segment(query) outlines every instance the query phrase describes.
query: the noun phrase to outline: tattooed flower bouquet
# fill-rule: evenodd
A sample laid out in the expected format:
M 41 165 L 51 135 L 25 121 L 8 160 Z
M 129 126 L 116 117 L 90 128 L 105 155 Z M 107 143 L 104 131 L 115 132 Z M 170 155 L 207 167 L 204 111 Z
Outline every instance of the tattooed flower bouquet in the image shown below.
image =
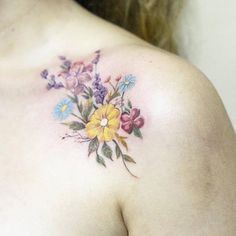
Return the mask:
M 100 74 L 97 71 L 97 67 L 100 60 L 100 51 L 96 51 L 95 56 L 91 62 L 86 64 L 82 61 L 72 62 L 64 57 L 60 57 L 61 63 L 61 70 L 56 74 L 49 74 L 48 70 L 41 71 L 41 77 L 47 81 L 47 86 L 48 90 L 53 89 L 64 89 L 68 92 L 67 97 L 64 98 L 55 106 L 53 114 L 54 118 L 59 121 L 64 125 L 66 125 L 71 132 L 66 134 L 63 139 L 71 137 L 81 143 L 88 142 L 88 155 L 95 154 L 97 163 L 106 166 L 104 157 L 113 160 L 113 154 L 118 158 L 121 158 L 125 167 L 130 174 L 134 176 L 127 167 L 127 162 L 135 163 L 134 159 L 123 151 L 124 148 L 128 153 L 128 145 L 126 141 L 128 135 L 133 135 L 139 138 L 143 138 L 140 129 L 144 124 L 144 119 L 140 114 L 140 110 L 133 107 L 132 102 L 125 97 L 126 92 L 135 86 L 136 78 L 131 74 L 120 76 L 112 80 L 111 76 L 102 81 Z M 122 135 L 124 132 L 126 135 Z

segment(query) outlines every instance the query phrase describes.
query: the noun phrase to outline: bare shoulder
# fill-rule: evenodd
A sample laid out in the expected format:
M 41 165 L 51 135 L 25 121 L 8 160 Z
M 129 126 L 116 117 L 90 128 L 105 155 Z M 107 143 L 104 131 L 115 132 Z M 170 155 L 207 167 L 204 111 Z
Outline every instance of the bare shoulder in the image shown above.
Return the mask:
M 115 55 L 125 59 L 120 63 L 122 70 L 131 70 L 137 77 L 137 84 L 130 96 L 133 100 L 135 105 L 139 106 L 145 119 L 145 125 L 143 129 L 143 139 L 141 143 L 131 140 L 131 150 L 137 162 L 135 169 L 140 179 L 128 181 L 122 184 L 119 198 L 124 219 L 131 236 L 142 235 L 214 235 L 224 236 L 236 234 L 236 213 L 236 147 L 235 136 L 232 126 L 222 103 L 216 91 L 205 75 L 193 66 L 176 56 L 149 48 L 136 47 L 132 49 L 127 49 L 125 55 L 122 51 Z
M 172 137 L 175 132 L 188 133 L 201 140 L 210 141 L 209 145 L 213 145 L 217 148 L 216 140 L 221 141 L 228 135 L 233 140 L 235 136 L 232 125 L 228 117 L 221 99 L 214 87 L 207 77 L 198 69 L 183 59 L 179 57 L 161 50 L 152 48 L 135 46 L 122 49 L 118 52 L 115 52 L 110 61 L 110 65 L 106 66 L 112 71 L 120 71 L 124 73 L 133 73 L 137 79 L 135 87 L 129 95 L 133 100 L 145 110 L 145 114 L 150 123 L 147 123 L 147 129 L 150 127 L 158 129 L 159 134 L 165 135 L 168 130 L 172 130 Z M 117 60 L 117 64 L 112 62 Z M 150 122 L 154 122 L 151 126 Z

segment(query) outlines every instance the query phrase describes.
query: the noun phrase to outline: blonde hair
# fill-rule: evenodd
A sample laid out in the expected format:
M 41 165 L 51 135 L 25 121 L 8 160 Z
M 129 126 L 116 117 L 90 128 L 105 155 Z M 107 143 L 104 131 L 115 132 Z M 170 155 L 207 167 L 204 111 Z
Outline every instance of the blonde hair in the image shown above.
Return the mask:
M 98 0 L 77 0 L 80 4 L 95 14 L 103 18 L 124 28 L 133 33 L 152 44 L 174 53 L 177 53 L 177 45 L 175 41 L 174 36 L 176 26 L 179 13 L 185 0 Z

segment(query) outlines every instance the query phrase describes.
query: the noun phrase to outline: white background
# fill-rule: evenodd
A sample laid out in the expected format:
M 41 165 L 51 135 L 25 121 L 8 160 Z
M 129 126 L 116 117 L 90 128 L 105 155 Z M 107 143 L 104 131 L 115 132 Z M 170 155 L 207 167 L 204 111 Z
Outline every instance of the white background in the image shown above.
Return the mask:
M 186 58 L 204 72 L 214 85 L 222 99 L 231 120 L 236 129 L 236 0 L 187 0 L 186 5 L 182 13 L 180 24 L 180 31 L 178 35 L 180 44 L 180 51 L 182 56 Z

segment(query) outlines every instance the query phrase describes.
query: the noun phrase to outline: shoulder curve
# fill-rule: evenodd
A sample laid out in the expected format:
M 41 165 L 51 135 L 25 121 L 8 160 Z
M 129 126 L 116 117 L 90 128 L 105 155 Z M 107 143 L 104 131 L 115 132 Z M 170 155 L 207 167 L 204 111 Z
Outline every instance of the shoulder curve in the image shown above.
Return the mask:
M 157 108 L 163 107 L 163 102 L 165 103 L 165 107 L 169 106 L 170 109 L 174 108 L 191 113 L 191 111 L 202 111 L 207 117 L 215 112 L 221 113 L 224 117 L 226 121 L 230 123 L 222 102 L 216 90 L 206 75 L 188 61 L 178 56 L 152 46 L 145 46 L 133 45 L 122 47 L 112 54 L 112 59 L 119 62 L 118 63 L 114 63 L 116 68 L 126 73 L 132 73 L 136 76 L 138 81 L 136 91 L 140 96 L 147 107 L 151 106 Z
M 161 134 L 165 137 L 171 133 L 173 138 L 177 138 L 180 133 L 193 139 L 197 140 L 201 139 L 216 147 L 221 143 L 224 138 L 228 140 L 234 136 L 233 128 L 220 97 L 212 84 L 206 76 L 197 68 L 190 63 L 180 57 L 154 47 L 134 45 L 123 47 L 113 53 L 111 61 L 118 61 L 115 65 L 115 70 L 121 71 L 127 73 L 133 73 L 137 78 L 137 82 L 135 87 L 132 91 L 130 95 L 136 104 L 141 105 L 141 108 L 146 116 L 147 130 L 150 126 L 152 130 L 151 135 L 155 137 L 157 133 Z
M 119 197 L 121 207 L 125 221 L 131 235 L 141 235 L 147 232 L 151 235 L 163 234 L 172 232 L 179 235 L 184 233 L 189 234 L 194 233 L 187 222 L 203 229 L 206 234 L 214 234 L 215 230 L 210 224 L 201 224 L 207 214 L 219 222 L 218 228 L 223 235 L 227 232 L 235 232 L 235 226 L 236 216 L 234 211 L 226 204 L 222 193 L 227 192 L 227 203 L 235 205 L 236 190 L 235 185 L 236 162 L 235 157 L 236 152 L 235 135 L 232 126 L 219 96 L 207 77 L 199 70 L 181 58 L 158 50 L 143 48 L 138 48 L 131 51 L 133 62 L 128 66 L 138 77 L 137 89 L 132 95 L 136 103 L 141 105 L 146 122 L 143 133 L 143 143 L 135 148 L 134 153 L 138 163 L 139 181 L 129 182 L 123 186 Z M 210 206 L 221 210 L 226 214 L 219 218 L 217 213 Z M 224 185 L 223 180 L 227 179 L 228 185 Z M 155 224 L 158 218 L 159 225 Z M 227 226 L 223 223 L 227 221 Z
M 195 66 L 188 61 L 181 57 L 177 55 L 173 54 L 161 49 L 147 44 L 148 45 L 124 45 L 108 51 L 108 53 L 103 53 L 109 55 L 108 57 L 112 64 L 120 70 L 130 71 L 136 74 L 138 78 L 142 79 L 148 82 L 152 81 L 152 83 L 159 84 L 163 81 L 167 83 L 175 83 L 176 87 L 184 86 L 185 85 L 194 83 L 196 85 L 201 83 L 204 84 L 205 88 L 212 89 L 214 90 L 214 88 L 204 73 Z

